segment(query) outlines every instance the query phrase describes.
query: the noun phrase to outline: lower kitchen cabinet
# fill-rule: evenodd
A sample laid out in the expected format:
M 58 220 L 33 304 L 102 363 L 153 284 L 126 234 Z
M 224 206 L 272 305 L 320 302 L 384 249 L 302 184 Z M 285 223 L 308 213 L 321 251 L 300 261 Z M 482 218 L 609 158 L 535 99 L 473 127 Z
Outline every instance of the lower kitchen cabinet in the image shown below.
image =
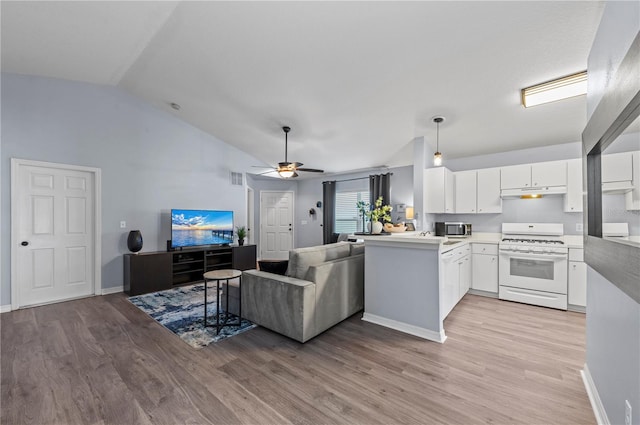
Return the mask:
M 472 246 L 472 276 L 471 289 L 498 294 L 498 246 L 494 244 L 473 243 Z
M 460 247 L 443 254 L 441 258 L 441 266 L 443 270 L 440 299 L 441 318 L 444 319 L 460 300 L 469 291 L 471 280 L 470 246 L 466 244 Z
M 569 251 L 568 274 L 568 301 L 569 309 L 573 306 L 582 307 L 586 307 L 586 284 L 587 266 L 583 259 L 583 249 L 578 249 L 570 248 Z

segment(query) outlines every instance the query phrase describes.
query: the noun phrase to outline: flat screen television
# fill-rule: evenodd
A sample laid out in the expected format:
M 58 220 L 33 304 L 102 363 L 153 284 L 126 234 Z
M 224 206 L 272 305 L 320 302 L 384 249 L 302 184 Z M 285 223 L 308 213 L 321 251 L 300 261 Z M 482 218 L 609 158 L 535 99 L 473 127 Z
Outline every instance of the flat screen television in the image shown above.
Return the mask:
M 233 211 L 171 209 L 171 248 L 179 248 L 212 245 L 223 245 L 233 243 L 234 228 Z

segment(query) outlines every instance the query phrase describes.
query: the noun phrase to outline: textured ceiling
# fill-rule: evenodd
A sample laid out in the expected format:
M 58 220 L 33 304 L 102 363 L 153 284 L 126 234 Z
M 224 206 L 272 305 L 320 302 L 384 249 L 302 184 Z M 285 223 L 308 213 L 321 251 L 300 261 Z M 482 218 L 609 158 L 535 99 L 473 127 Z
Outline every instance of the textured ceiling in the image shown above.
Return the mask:
M 435 126 L 430 119 L 437 114 L 448 118 L 440 129 L 440 148 L 446 159 L 578 141 L 586 122 L 585 96 L 527 109 L 519 105 L 520 88 L 585 69 L 588 55 L 603 8 L 603 2 L 99 2 L 2 2 L 2 71 L 116 85 L 272 165 L 284 159 L 283 125 L 289 125 L 289 159 L 304 162 L 306 166 L 339 172 L 388 164 L 410 164 L 412 150 L 406 146 L 415 136 L 423 136 L 435 148 Z M 168 107 L 171 101 L 182 105 L 179 112 Z

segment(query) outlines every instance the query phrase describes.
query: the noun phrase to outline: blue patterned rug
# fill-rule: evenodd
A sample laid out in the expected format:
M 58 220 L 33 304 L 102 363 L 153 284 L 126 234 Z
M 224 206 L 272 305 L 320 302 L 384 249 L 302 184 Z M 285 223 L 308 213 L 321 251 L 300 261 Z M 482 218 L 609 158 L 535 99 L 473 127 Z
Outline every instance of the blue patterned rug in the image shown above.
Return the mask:
M 204 284 L 196 284 L 143 295 L 130 297 L 129 301 L 165 327 L 175 333 L 184 341 L 195 348 L 201 348 L 218 341 L 238 334 L 257 326 L 246 320 L 243 320 L 240 328 L 234 326 L 221 328 L 220 335 L 216 333 L 215 327 L 204 327 Z M 217 311 L 215 285 L 212 290 L 210 285 L 208 292 L 207 312 L 209 325 L 215 324 L 215 315 Z M 237 321 L 235 315 L 229 321 Z

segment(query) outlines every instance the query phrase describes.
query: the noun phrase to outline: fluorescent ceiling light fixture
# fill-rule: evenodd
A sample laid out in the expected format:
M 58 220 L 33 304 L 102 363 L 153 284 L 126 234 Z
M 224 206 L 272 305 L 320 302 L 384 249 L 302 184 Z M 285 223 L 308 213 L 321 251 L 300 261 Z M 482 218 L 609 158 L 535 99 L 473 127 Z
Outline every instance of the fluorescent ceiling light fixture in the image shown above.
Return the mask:
M 561 100 L 586 94 L 587 90 L 587 71 L 577 73 L 550 81 L 532 86 L 521 90 L 521 99 L 523 107 L 529 107 Z

